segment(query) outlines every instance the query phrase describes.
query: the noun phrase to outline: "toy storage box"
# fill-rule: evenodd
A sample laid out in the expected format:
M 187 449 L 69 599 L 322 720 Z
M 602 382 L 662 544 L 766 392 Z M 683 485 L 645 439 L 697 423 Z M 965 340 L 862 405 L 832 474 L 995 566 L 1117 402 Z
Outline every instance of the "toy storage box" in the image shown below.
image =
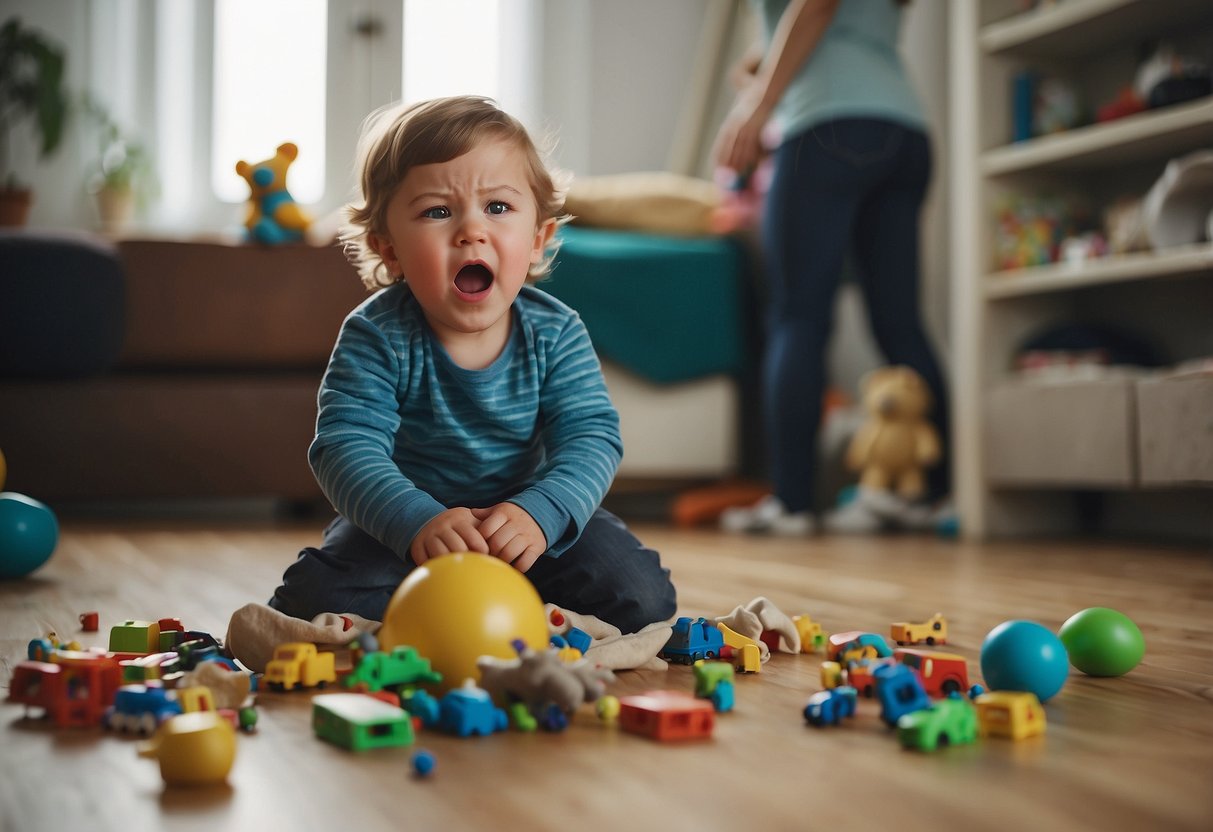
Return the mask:
M 1169 486 L 1191 484 L 1213 484 L 1213 373 L 1205 373 L 1143 379 L 1136 383 L 1136 410 L 1138 426 L 1138 454 L 1140 461 L 1140 484 L 1144 486 Z
M 1058 382 L 1027 380 L 1010 381 L 990 391 L 986 399 L 986 430 L 984 440 L 988 479 L 993 483 L 1003 485 L 1130 488 L 1137 482 L 1135 394 L 1134 379 L 1119 377 L 1085 381 Z

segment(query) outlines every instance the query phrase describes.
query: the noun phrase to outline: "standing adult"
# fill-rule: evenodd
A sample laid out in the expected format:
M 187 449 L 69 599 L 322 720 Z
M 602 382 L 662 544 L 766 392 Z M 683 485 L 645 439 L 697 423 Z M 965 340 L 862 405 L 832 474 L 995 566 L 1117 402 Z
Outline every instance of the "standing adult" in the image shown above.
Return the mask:
M 826 357 L 836 296 L 848 253 L 852 258 L 876 344 L 889 364 L 909 365 L 926 381 L 935 402 L 931 418 L 943 442 L 943 458 L 928 474 L 929 501 L 949 494 L 948 414 L 946 384 L 923 326 L 920 302 L 920 213 L 931 175 L 931 151 L 926 120 L 896 48 L 905 0 L 750 0 L 762 20 L 762 37 L 742 62 L 737 98 L 718 134 L 713 154 L 718 164 L 744 175 L 753 170 L 765 153 L 763 134 L 772 123 L 782 136 L 774 152 L 774 171 L 763 220 L 762 241 L 768 276 L 767 340 L 763 360 L 763 413 L 774 493 L 754 506 L 727 510 L 720 520 L 725 529 L 795 535 L 814 532 L 814 490 L 818 438 L 826 380 Z

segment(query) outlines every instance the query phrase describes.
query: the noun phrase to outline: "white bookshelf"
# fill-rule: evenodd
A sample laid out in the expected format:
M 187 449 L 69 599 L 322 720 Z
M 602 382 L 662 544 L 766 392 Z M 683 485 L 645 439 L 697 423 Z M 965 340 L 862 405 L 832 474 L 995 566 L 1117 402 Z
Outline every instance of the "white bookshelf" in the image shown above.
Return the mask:
M 1045 475 L 1036 484 L 1029 473 L 1009 488 L 989 475 L 987 450 L 1004 418 L 992 419 L 991 408 L 1008 401 L 1008 391 L 1020 385 L 1010 370 L 1015 350 L 1027 336 L 1047 326 L 1081 322 L 1124 324 L 1165 346 L 1167 355 L 1176 362 L 1213 354 L 1213 242 L 1001 272 L 993 266 L 994 213 L 997 200 L 1009 194 L 1079 192 L 1106 206 L 1119 187 L 1140 197 L 1172 157 L 1213 146 L 1213 99 L 1208 98 L 1019 142 L 1011 142 L 1011 77 L 1027 67 L 1073 79 L 1099 103 L 1134 72 L 1138 43 L 1153 38 L 1179 38 L 1183 44 L 1213 44 L 1213 3 L 1208 0 L 1060 0 L 1023 12 L 1016 0 L 967 1 L 950 4 L 951 122 L 951 215 L 953 410 L 957 501 L 965 533 L 975 537 L 1075 529 L 1074 512 Z M 1204 510 L 1213 515 L 1212 489 Z M 1140 491 L 1128 484 L 1125 497 Z M 1090 413 L 1092 425 L 1104 416 Z

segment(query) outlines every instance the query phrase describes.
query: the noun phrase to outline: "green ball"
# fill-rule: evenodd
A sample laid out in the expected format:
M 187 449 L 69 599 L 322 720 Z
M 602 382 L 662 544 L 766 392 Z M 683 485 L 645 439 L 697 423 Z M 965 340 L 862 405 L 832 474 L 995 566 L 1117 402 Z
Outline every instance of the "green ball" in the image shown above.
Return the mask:
M 1124 614 L 1110 608 L 1094 607 L 1075 613 L 1061 627 L 1058 634 L 1068 653 L 1071 663 L 1079 670 L 1091 676 L 1121 676 L 1136 667 L 1143 657 L 1145 650 L 1144 638 L 1138 626 Z

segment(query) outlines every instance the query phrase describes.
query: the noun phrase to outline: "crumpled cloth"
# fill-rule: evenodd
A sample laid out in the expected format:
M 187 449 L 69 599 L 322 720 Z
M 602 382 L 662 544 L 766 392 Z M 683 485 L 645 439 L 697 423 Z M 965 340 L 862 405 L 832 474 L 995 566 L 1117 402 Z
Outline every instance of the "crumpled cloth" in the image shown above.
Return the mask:
M 263 604 L 250 603 L 234 612 L 229 622 L 225 644 L 231 656 L 253 672 L 263 672 L 278 645 L 289 642 L 310 642 L 322 649 L 342 649 L 364 633 L 375 634 L 381 623 L 350 613 L 322 613 L 309 621 L 291 617 Z M 551 633 L 560 634 L 575 626 L 587 633 L 593 640 L 584 657 L 604 668 L 612 670 L 637 669 L 665 669 L 666 663 L 656 656 L 672 634 L 672 622 L 656 622 L 635 633 L 624 634 L 616 627 L 592 615 L 577 613 L 549 604 L 545 608 Z M 564 619 L 560 625 L 552 625 L 553 611 L 558 611 Z
M 756 641 L 759 646 L 762 662 L 766 662 L 771 657 L 768 645 L 760 640 L 761 634 L 767 630 L 779 632 L 781 648 L 787 652 L 798 653 L 801 647 L 799 632 L 791 619 L 766 597 L 758 596 L 746 604 L 735 607 L 729 614 L 713 619 L 715 624 L 723 623 L 731 629 Z

